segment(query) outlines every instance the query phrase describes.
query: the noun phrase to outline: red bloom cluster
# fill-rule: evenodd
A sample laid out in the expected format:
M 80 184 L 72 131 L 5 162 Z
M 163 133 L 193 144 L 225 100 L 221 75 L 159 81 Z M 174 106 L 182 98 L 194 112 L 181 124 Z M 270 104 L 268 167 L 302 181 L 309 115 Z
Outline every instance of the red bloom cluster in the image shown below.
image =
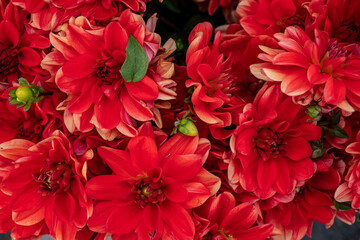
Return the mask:
M 190 239 L 241 239 L 250 240 L 273 239 L 302 239 L 305 234 L 311 235 L 313 222 L 318 221 L 330 227 L 336 217 L 349 224 L 355 223 L 355 211 L 360 210 L 360 9 L 360 2 L 355 0 L 227 0 L 195 1 L 212 16 L 220 6 L 228 24 L 215 29 L 208 21 L 197 24 L 189 34 L 184 67 L 178 64 L 174 39 L 163 39 L 156 31 L 157 16 L 146 13 L 146 0 L 67 1 L 63 0 L 0 0 L 0 232 L 10 232 L 13 239 L 36 239 L 47 233 L 56 239 L 140 239 Z

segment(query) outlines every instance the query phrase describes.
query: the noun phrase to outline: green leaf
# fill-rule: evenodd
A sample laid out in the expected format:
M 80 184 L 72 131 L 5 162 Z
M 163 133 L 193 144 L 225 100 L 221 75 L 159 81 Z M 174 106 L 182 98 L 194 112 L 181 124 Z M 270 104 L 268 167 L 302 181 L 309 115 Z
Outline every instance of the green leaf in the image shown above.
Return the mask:
M 129 36 L 128 43 L 126 49 L 126 58 L 124 63 L 120 70 L 120 72 L 125 82 L 137 82 L 141 80 L 142 80 L 146 73 L 148 68 L 148 59 L 146 54 L 142 47 L 136 39 L 130 34 Z
M 327 129 L 330 134 L 337 137 L 342 138 L 349 138 L 348 134 L 341 128 L 338 126 L 334 126 L 333 129 Z
M 337 211 L 341 211 L 350 210 L 352 209 L 351 204 L 352 203 L 348 202 L 340 203 L 334 200 L 334 206 L 335 206 Z
M 179 6 L 179 1 L 177 0 L 164 0 L 162 4 L 169 10 L 176 13 L 181 13 L 180 4 Z
M 22 77 L 18 79 L 18 81 L 21 87 L 22 86 L 29 86 L 29 85 L 28 81 L 24 78 L 23 79 Z
M 331 119 L 331 124 L 333 125 L 337 125 L 340 121 L 341 111 L 338 111 Z

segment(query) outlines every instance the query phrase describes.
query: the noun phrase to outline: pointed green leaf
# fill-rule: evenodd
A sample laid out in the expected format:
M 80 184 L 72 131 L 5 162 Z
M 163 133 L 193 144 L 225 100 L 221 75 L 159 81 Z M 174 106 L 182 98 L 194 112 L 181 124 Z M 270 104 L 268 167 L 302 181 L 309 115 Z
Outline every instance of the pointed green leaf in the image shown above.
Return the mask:
M 130 34 L 129 36 L 128 43 L 126 49 L 126 58 L 120 70 L 120 72 L 125 82 L 137 82 L 141 80 L 142 80 L 146 73 L 148 68 L 148 59 L 146 54 L 142 47 L 136 39 Z
M 337 211 L 347 210 L 351 210 L 352 209 L 351 207 L 351 203 L 349 202 L 339 203 L 341 202 L 334 201 L 334 205 L 335 205 Z
M 337 125 L 340 121 L 341 111 L 338 111 L 331 119 L 331 124 L 333 125 Z
M 348 134 L 341 128 L 338 126 L 334 126 L 334 128 L 332 129 L 329 128 L 328 130 L 331 135 L 341 138 L 349 138 Z

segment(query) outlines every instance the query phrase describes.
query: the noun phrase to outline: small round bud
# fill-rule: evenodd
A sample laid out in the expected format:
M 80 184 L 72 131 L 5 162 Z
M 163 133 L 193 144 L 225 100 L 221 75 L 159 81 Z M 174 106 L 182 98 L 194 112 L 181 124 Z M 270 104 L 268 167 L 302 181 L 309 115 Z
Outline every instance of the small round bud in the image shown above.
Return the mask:
M 27 102 L 32 96 L 33 98 L 33 92 L 29 86 L 19 86 L 16 91 L 15 93 L 16 93 L 17 100 L 20 102 Z

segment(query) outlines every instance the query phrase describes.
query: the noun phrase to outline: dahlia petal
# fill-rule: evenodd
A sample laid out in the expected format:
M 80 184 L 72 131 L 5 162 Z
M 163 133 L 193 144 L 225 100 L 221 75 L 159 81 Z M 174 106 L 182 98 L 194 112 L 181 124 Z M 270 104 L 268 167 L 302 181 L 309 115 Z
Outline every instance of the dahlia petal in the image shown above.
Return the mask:
M 210 191 L 210 196 L 215 195 L 218 191 L 220 187 L 221 183 L 221 182 L 220 178 L 212 174 L 208 171 L 203 168 L 202 168 L 195 178 L 192 181 L 201 183 L 202 184 Z M 189 192 L 191 192 L 191 189 L 188 189 Z
M 156 204 L 149 204 L 145 206 L 143 218 L 144 225 L 148 228 L 152 230 L 156 230 L 158 226 L 161 219 L 161 212 L 160 207 Z
M 99 155 L 118 176 L 124 178 L 122 179 L 127 179 L 131 177 L 136 176 L 137 174 L 133 169 L 133 168 L 130 156 L 127 152 L 122 150 L 114 149 L 107 147 L 99 147 L 97 150 Z
M 182 205 L 187 209 L 192 209 L 201 205 L 204 204 L 207 199 L 212 195 L 209 189 L 201 183 L 197 182 L 189 182 L 191 183 L 187 183 L 183 184 L 183 187 L 185 187 L 187 191 L 187 197 Z
M 163 175 L 171 177 L 175 179 L 179 182 L 187 182 L 193 178 L 200 170 L 202 166 L 202 159 L 200 155 L 196 154 L 188 154 L 186 155 L 182 155 L 168 156 L 170 157 L 164 159 L 163 162 Z
M 143 101 L 137 100 L 132 97 L 127 91 L 126 88 L 123 88 L 120 95 L 120 100 L 126 111 L 130 116 L 137 120 L 142 121 L 147 121 L 152 119 L 153 118 L 153 114 L 149 108 Z
M 127 148 L 131 158 L 131 160 L 135 169 L 138 169 L 142 171 L 147 171 L 158 166 L 159 160 L 158 150 L 154 140 L 148 137 L 144 136 L 137 136 L 139 137 L 132 138 L 129 142 Z
M 128 35 L 124 28 L 117 22 L 112 22 L 105 27 L 104 35 L 105 45 L 106 49 L 112 52 L 115 50 L 119 50 L 125 52 L 126 47 L 128 42 Z
M 135 82 L 125 82 L 125 85 L 129 94 L 134 97 L 138 99 L 145 100 L 149 101 L 154 100 L 158 97 L 159 92 L 158 85 L 152 79 L 147 76 L 145 76 L 141 81 Z
M 100 58 L 101 54 L 101 48 L 95 47 L 93 46 L 101 46 L 104 44 L 101 40 L 102 36 L 97 36 L 88 32 L 84 29 L 80 27 L 69 24 L 68 26 L 67 24 L 66 35 L 68 41 L 75 50 L 82 55 L 90 52 L 95 58 Z
M 84 85 L 80 95 L 78 96 L 76 96 L 72 99 L 70 101 L 67 107 L 67 108 L 71 113 L 75 113 L 79 114 L 84 112 L 88 110 L 93 102 L 93 98 L 92 94 L 89 94 L 89 89 L 86 89 L 87 85 Z M 95 85 L 94 85 L 93 87 L 99 87 Z
M 277 173 L 277 170 L 276 159 L 269 159 L 266 161 L 262 161 L 262 158 L 258 163 L 257 176 L 257 180 L 259 188 L 263 191 L 266 191 L 271 188 L 274 183 L 276 178 L 279 173 Z
M 25 1 L 25 6 L 26 10 L 30 12 L 30 13 L 34 13 L 38 11 L 46 5 L 46 2 L 41 1 L 37 0 L 33 1 L 34 0 L 25 0 L 24 3 Z
M 225 229 L 231 233 L 241 229 L 246 229 L 252 226 L 255 222 L 258 216 L 258 213 L 256 209 L 253 205 L 246 203 L 242 203 L 234 208 L 230 210 L 230 211 L 226 216 L 219 227 L 221 229 Z
M 234 208 L 236 203 L 235 200 L 234 196 L 229 192 L 224 192 L 220 194 L 211 202 L 211 204 L 207 218 L 207 219 L 212 222 L 216 222 L 219 227 L 223 220 L 230 211 L 230 210 Z
M 327 103 L 336 105 L 340 103 L 344 100 L 345 100 L 346 93 L 346 89 L 345 85 L 341 80 L 335 79 L 331 76 L 330 76 L 327 81 L 325 85 L 324 92 L 324 99 Z
M 317 174 L 315 175 L 311 178 L 312 184 L 313 186 L 323 190 L 332 190 L 337 188 L 338 187 L 341 180 L 341 178 L 338 172 L 334 168 L 330 168 L 328 171 L 324 172 L 320 172 L 318 167 L 317 169 Z
M 138 1 L 134 0 L 121 0 L 122 3 L 127 6 L 127 7 L 135 12 L 138 12 L 140 8 L 139 9 L 139 5 Z
M 272 233 L 273 229 L 274 228 L 272 224 L 262 224 L 264 225 L 257 226 L 244 230 L 236 230 L 233 234 L 232 232 L 233 237 L 237 238 L 238 239 L 255 240 L 262 239 L 267 239 L 270 235 Z
M 315 165 L 313 161 L 309 158 L 305 158 L 305 159 L 298 161 L 287 161 L 287 165 L 288 165 L 291 177 L 298 180 L 305 180 L 310 178 L 315 172 Z
M 120 102 L 118 98 L 116 97 L 112 100 L 107 97 L 107 96 L 103 95 L 99 103 L 95 104 L 94 110 L 94 114 L 96 118 L 100 128 L 111 129 L 116 128 L 120 121 L 120 115 L 118 114 L 120 110 Z
M 41 196 L 41 194 L 37 192 L 39 188 L 38 184 L 33 184 L 29 183 L 31 184 L 27 184 L 26 188 L 17 196 L 16 196 L 12 202 L 12 205 L 11 210 L 17 212 L 23 211 L 31 209 L 39 202 L 43 200 L 43 196 Z
M 240 153 L 247 156 L 250 155 L 251 151 L 254 149 L 255 145 L 254 139 L 258 134 L 256 130 L 252 128 L 246 128 L 236 139 L 236 150 Z
M 17 45 L 19 41 L 19 35 L 18 31 L 15 26 L 11 22 L 7 20 L 4 20 L 0 22 L 0 32 L 3 33 L 7 33 L 5 34 L 1 34 L 0 37 L 0 45 L 4 45 L 6 46 L 13 47 L 17 46 Z
M 315 207 L 316 206 L 331 206 L 333 205 L 333 201 L 329 195 L 324 193 L 324 192 L 319 191 L 314 188 L 309 188 L 305 195 L 304 196 L 305 200 L 311 205 Z
M 134 203 L 129 203 L 129 204 L 118 206 L 120 205 L 117 205 L 110 215 L 106 223 L 106 228 L 108 232 L 118 234 L 123 234 L 128 233 L 135 230 L 138 225 L 139 225 L 143 218 L 143 214 L 144 210 L 141 207 Z
M 254 36 L 262 34 L 266 32 L 266 25 L 259 24 L 256 20 L 254 16 L 250 15 L 251 16 L 246 16 L 241 18 L 240 23 L 241 25 L 244 29 L 249 35 Z
M 78 79 L 86 77 L 90 74 L 95 71 L 94 67 L 96 63 L 96 60 L 92 55 L 88 54 L 83 54 L 71 59 L 62 66 L 63 73 L 65 76 L 73 78 Z
M 106 222 L 109 217 L 113 212 L 118 203 L 106 201 L 104 201 L 106 202 L 100 202 L 95 205 L 93 214 L 89 219 L 87 222 L 89 229 L 95 232 L 105 233 L 107 232 L 106 227 Z
M 298 161 L 311 156 L 312 154 L 312 149 L 308 141 L 301 137 L 297 137 L 299 138 L 295 138 L 287 139 L 285 146 L 284 144 L 284 149 L 287 153 L 288 157 L 295 161 Z
M 57 73 L 56 76 L 55 81 L 60 90 L 68 94 L 75 94 L 81 92 L 82 87 L 84 82 L 84 79 L 76 79 L 69 77 L 64 76 L 62 69 L 60 68 Z
M 45 202 L 40 202 L 44 204 L 37 204 L 30 209 L 25 211 L 16 212 L 12 212 L 12 218 L 15 223 L 19 225 L 26 226 L 30 226 L 35 224 L 38 223 L 44 219 L 45 210 L 44 203 Z
M 306 71 L 304 70 L 299 70 L 291 73 L 285 77 L 284 78 L 281 84 L 281 91 L 286 94 L 290 96 L 297 96 L 305 93 L 313 87 L 313 85 L 307 80 Z
M 69 60 L 78 56 L 79 54 L 75 49 L 71 47 L 65 37 L 60 36 L 53 34 L 55 33 L 50 33 L 49 38 L 52 45 L 60 52 L 66 60 Z
M 75 238 L 77 231 L 77 227 L 70 221 L 71 222 L 66 222 L 59 220 L 58 219 L 56 226 L 55 235 L 55 239 L 60 240 L 75 239 Z
M 28 149 L 36 144 L 32 142 L 27 140 L 21 139 L 12 139 L 12 140 L 5 142 L 1 143 L 0 146 L 0 156 L 15 161 L 24 156 L 27 156 L 29 153 Z
M 292 1 L 286 0 L 275 0 L 271 1 L 271 11 L 277 19 L 284 19 L 287 17 L 289 17 L 295 15 L 296 11 L 296 7 Z
M 168 227 L 173 233 L 175 237 L 185 240 L 189 240 L 193 239 L 195 232 L 195 228 L 194 223 L 188 212 L 182 207 L 179 204 L 170 202 L 171 201 L 167 201 L 160 205 L 163 220 Z M 176 218 L 173 217 L 176 216 Z
M 59 218 L 62 221 L 66 222 L 71 223 L 75 212 L 75 200 L 71 194 L 65 192 L 63 193 L 61 195 L 61 193 L 55 196 L 54 206 L 54 210 L 56 214 Z
M 41 60 L 41 58 L 39 54 L 33 49 L 29 47 L 22 47 L 19 52 L 19 63 L 25 66 L 32 67 L 36 66 L 36 65 L 40 64 Z
M 160 159 L 164 159 L 168 157 L 169 156 L 181 155 L 192 154 L 196 151 L 197 145 L 198 147 L 199 137 L 197 136 L 193 137 L 189 136 L 183 136 L 179 133 L 173 136 L 160 147 L 159 151 L 159 155 Z
M 90 179 L 86 185 L 86 192 L 91 198 L 96 199 L 105 200 L 122 199 L 126 199 L 130 197 L 132 193 L 130 185 L 125 182 L 122 182 L 122 177 L 115 175 L 101 175 Z
M 324 83 L 328 80 L 329 76 L 328 74 L 321 73 L 321 69 L 320 66 L 313 64 L 308 68 L 307 73 L 307 77 L 310 83 L 315 85 L 319 85 Z
M 347 153 L 354 154 L 360 154 L 360 142 L 355 142 L 350 144 L 345 148 L 347 149 L 345 149 Z
M 169 177 L 163 180 L 165 186 L 164 192 L 167 198 L 173 202 L 183 202 L 187 197 L 188 192 L 186 188 L 180 184 L 176 182 L 173 178 L 169 178 Z
M 28 164 L 25 166 L 13 169 L 10 173 L 8 177 L 3 180 L 3 184 L 5 188 L 12 189 L 18 189 L 26 186 L 34 181 L 32 174 L 37 172 L 41 169 L 41 165 L 39 164 Z M 36 187 L 32 185 L 31 190 L 32 189 L 34 189 L 32 187 Z
M 281 194 L 286 194 L 290 193 L 293 189 L 294 185 L 292 179 L 290 179 L 290 176 L 288 167 L 285 160 L 282 158 L 278 158 L 276 162 L 277 167 L 277 171 L 281 174 L 278 174 L 276 179 L 275 182 L 276 190 Z
M 310 61 L 304 55 L 293 52 L 284 52 L 276 55 L 272 61 L 274 65 L 289 66 L 296 66 L 307 69 L 309 67 Z
M 307 123 L 309 124 L 300 124 L 296 127 L 302 131 L 302 135 L 301 136 L 305 139 L 311 141 L 315 141 L 320 139 L 321 137 L 321 127 L 317 126 L 313 124 Z
M 352 201 L 354 197 L 354 193 L 351 191 L 353 190 L 348 187 L 348 183 L 345 182 L 340 185 L 339 186 L 336 190 L 334 196 L 335 200 L 339 202 L 343 202 Z

